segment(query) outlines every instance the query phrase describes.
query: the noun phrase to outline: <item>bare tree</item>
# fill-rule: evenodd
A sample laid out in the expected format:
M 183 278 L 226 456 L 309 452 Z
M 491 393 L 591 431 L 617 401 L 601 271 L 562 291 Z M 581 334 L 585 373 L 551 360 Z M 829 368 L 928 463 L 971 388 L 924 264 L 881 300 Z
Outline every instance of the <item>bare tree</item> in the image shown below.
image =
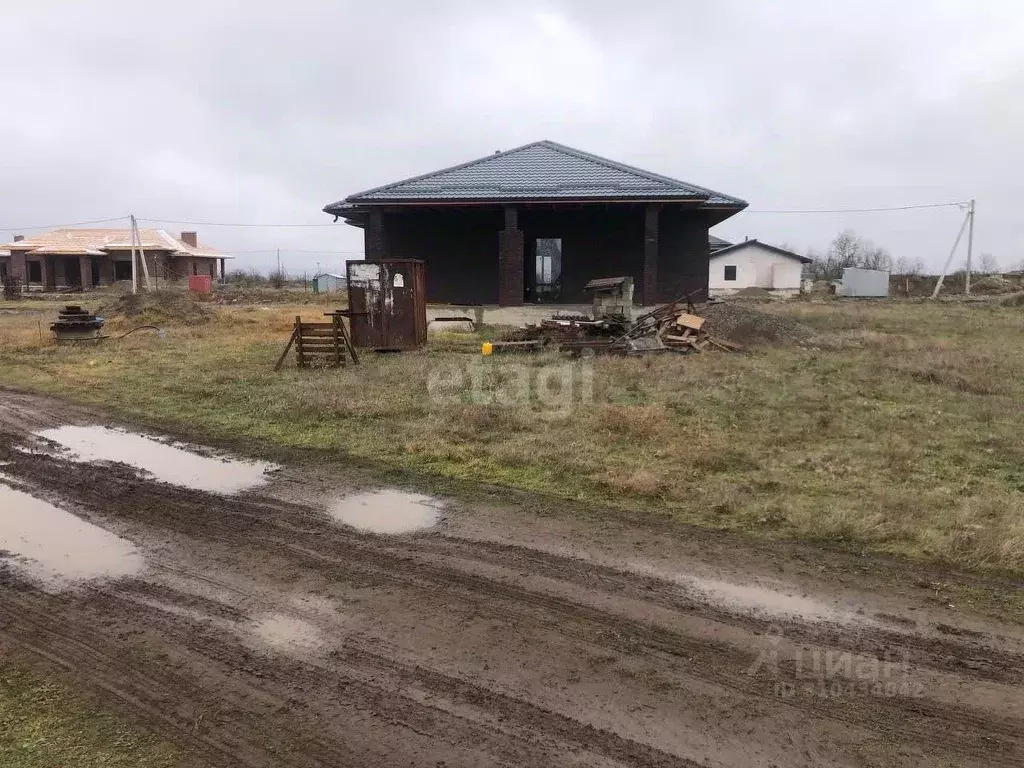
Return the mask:
M 979 274 L 990 275 L 999 274 L 999 265 L 992 253 L 981 253 L 977 270 Z
M 900 278 L 903 293 L 909 297 L 911 294 L 911 281 L 924 275 L 925 268 L 924 262 L 920 258 L 912 259 L 905 257 L 900 257 L 893 262 L 891 269 L 891 276 Z
M 837 280 L 841 277 L 843 269 L 849 267 L 884 270 L 892 270 L 894 265 L 892 256 L 888 250 L 866 240 L 850 228 L 839 233 L 831 242 L 827 251 L 823 254 L 812 249 L 808 251 L 808 256 L 813 262 L 805 267 L 806 274 L 813 279 Z M 923 272 L 923 264 L 918 260 L 914 262 L 903 260 L 896 267 L 899 274 L 919 274 Z
M 826 274 L 826 255 L 812 248 L 807 251 L 807 257 L 811 259 L 810 263 L 804 265 L 804 274 L 806 278 L 813 280 L 827 279 Z
M 892 257 L 888 250 L 875 245 L 869 241 L 862 241 L 861 246 L 856 265 L 866 269 L 883 270 L 889 271 L 892 267 Z

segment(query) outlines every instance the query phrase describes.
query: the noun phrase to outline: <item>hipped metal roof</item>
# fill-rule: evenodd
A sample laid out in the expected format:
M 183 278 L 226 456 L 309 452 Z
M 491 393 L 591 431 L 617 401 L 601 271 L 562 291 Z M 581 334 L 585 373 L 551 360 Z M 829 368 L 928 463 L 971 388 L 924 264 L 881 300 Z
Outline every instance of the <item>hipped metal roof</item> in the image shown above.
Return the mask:
M 361 192 L 326 206 L 323 211 L 335 215 L 342 215 L 366 206 L 389 203 L 536 201 L 660 200 L 689 201 L 707 207 L 738 211 L 747 206 L 747 201 L 699 186 L 623 164 L 550 141 L 544 140 L 455 166 Z

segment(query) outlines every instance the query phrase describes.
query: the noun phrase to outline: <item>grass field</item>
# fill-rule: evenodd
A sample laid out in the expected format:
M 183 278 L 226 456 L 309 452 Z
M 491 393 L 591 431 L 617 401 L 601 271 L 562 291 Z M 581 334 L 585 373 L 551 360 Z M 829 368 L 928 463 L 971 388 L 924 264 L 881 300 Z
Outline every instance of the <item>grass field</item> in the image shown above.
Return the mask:
M 111 714 L 102 712 L 63 687 L 46 681 L 27 668 L 0 657 L 0 764 L 6 768 L 169 768 L 184 764 L 171 747 L 124 724 Z
M 820 334 L 812 345 L 758 347 L 745 354 L 603 358 L 569 364 L 554 354 L 486 359 L 453 350 L 450 338 L 417 353 L 366 356 L 362 365 L 342 370 L 271 369 L 297 315 L 320 320 L 320 306 L 218 306 L 207 323 L 168 326 L 165 339 L 142 333 L 98 346 L 55 346 L 46 329 L 54 310 L 35 301 L 17 305 L 44 313 L 0 314 L 0 383 L 97 404 L 152 424 L 181 425 L 222 438 L 313 448 L 443 477 L 486 481 L 571 499 L 639 509 L 699 524 L 823 543 L 827 546 L 947 562 L 975 569 L 1024 573 L 1024 308 L 977 303 L 795 301 L 766 307 L 804 322 Z M 150 318 L 110 323 L 112 334 Z M 517 396 L 523 375 L 530 379 L 530 397 Z M 572 376 L 572 397 L 554 385 Z M 504 391 L 506 404 L 482 402 Z M 550 386 L 537 390 L 537 375 Z

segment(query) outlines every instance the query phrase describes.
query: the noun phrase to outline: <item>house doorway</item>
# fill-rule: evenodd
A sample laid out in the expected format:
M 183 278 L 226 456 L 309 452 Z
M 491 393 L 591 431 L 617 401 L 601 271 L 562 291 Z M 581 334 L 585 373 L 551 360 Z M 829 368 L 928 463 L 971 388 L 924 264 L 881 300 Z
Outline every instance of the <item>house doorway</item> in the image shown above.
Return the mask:
M 524 262 L 526 267 L 525 299 L 530 302 L 542 303 L 559 302 L 561 291 L 562 246 L 562 238 L 533 238 L 528 241 Z
M 42 283 L 42 266 L 40 261 L 29 261 L 27 265 L 28 279 L 28 283 Z
M 63 262 L 65 282 L 69 287 L 82 287 L 81 266 L 78 257 L 66 257 Z
M 132 260 L 115 260 L 113 263 L 113 276 L 115 281 L 128 281 L 132 280 Z

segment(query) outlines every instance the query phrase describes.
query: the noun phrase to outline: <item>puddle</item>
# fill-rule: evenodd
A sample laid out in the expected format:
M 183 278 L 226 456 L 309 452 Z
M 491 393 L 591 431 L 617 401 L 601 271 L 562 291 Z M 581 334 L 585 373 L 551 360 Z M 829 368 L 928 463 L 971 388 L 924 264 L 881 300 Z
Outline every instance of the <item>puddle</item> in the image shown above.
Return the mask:
M 726 604 L 774 616 L 799 618 L 810 621 L 850 621 L 859 618 L 852 612 L 814 599 L 754 585 L 743 585 L 730 582 L 694 578 L 689 581 L 694 589 Z
M 131 543 L 66 511 L 9 486 L 0 483 L 0 549 L 13 554 L 12 565 L 49 589 L 60 589 L 78 581 L 95 578 L 128 576 L 136 573 L 143 568 L 143 559 Z
M 315 650 L 323 645 L 324 640 L 319 630 L 313 625 L 306 621 L 283 614 L 267 614 L 255 618 L 253 628 L 256 637 L 268 645 L 281 650 Z
M 273 464 L 199 455 L 179 445 L 166 443 L 152 437 L 100 426 L 63 426 L 35 433 L 40 437 L 59 444 L 70 453 L 73 460 L 83 462 L 105 461 L 123 463 L 143 471 L 159 481 L 196 490 L 225 494 L 231 494 L 266 483 L 266 472 L 277 468 Z
M 686 574 L 660 571 L 644 564 L 634 564 L 631 569 L 658 578 L 674 582 L 707 600 L 727 607 L 779 618 L 796 618 L 808 621 L 824 621 L 848 623 L 861 623 L 870 621 L 852 611 L 814 599 L 791 594 L 771 588 L 696 577 Z
M 384 490 L 345 497 L 335 502 L 330 509 L 330 513 L 337 521 L 361 530 L 383 534 L 399 534 L 429 528 L 439 521 L 441 502 L 431 497 L 394 490 Z

